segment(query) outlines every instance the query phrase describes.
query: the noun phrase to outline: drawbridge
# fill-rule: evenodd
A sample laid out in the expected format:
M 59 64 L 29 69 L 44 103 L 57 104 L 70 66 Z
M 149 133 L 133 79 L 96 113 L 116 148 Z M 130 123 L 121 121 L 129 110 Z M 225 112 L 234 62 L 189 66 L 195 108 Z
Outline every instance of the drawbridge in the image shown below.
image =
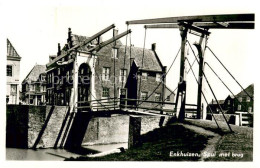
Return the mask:
M 91 97 L 91 101 L 78 101 L 78 88 L 77 80 L 78 76 L 74 76 L 73 90 L 72 91 L 70 105 L 68 112 L 69 117 L 67 117 L 60 134 L 63 136 L 61 147 L 63 147 L 66 140 L 66 138 L 68 143 L 76 138 L 68 138 L 77 135 L 69 132 L 77 131 L 72 126 L 74 119 L 75 113 L 85 113 L 90 116 L 108 116 L 119 113 L 126 114 L 163 115 L 174 115 L 178 120 L 183 121 L 188 115 L 198 119 L 205 119 L 206 115 L 206 111 L 203 111 L 202 105 L 203 100 L 208 106 L 209 103 L 203 91 L 203 81 L 205 80 L 206 83 L 219 107 L 220 111 L 224 118 L 230 131 L 233 132 L 225 116 L 222 108 L 219 103 L 211 84 L 207 78 L 205 72 L 205 67 L 208 66 L 236 99 L 235 95 L 208 63 L 204 62 L 205 50 L 209 50 L 216 59 L 219 64 L 228 72 L 231 77 L 246 94 L 253 100 L 253 95 L 250 95 L 231 73 L 225 65 L 221 61 L 209 46 L 207 46 L 207 41 L 211 33 L 210 29 L 254 29 L 255 14 L 228 14 L 226 15 L 211 15 L 189 16 L 136 20 L 126 22 L 127 28 L 126 32 L 114 36 L 109 40 L 89 49 L 89 54 L 94 56 L 102 47 L 114 42 L 124 36 L 126 36 L 126 47 L 127 45 L 127 37 L 131 35 L 130 25 L 143 24 L 145 31 L 144 43 L 145 43 L 146 33 L 146 29 L 179 29 L 181 37 L 181 46 L 170 67 L 166 73 L 162 77 L 161 81 L 155 89 L 144 99 L 131 99 L 127 97 L 126 88 L 122 88 L 120 96 L 118 98 L 114 93 L 114 97 L 110 97 L 105 99 L 97 99 L 91 89 L 90 91 Z M 164 79 L 174 63 L 179 54 L 180 56 L 180 68 L 179 81 L 178 85 L 174 91 L 178 90 L 175 102 L 167 102 L 164 96 L 159 102 L 149 100 L 150 97 L 160 85 L 165 85 Z M 197 104 L 187 104 L 186 101 L 187 94 L 186 87 L 187 89 L 186 72 L 192 72 L 193 76 L 197 83 Z M 75 52 L 83 46 L 89 43 L 94 39 L 98 38 L 99 39 L 101 35 L 115 27 L 114 24 L 96 34 L 83 43 L 75 46 L 66 53 L 56 58 L 46 66 L 50 67 L 55 63 L 61 61 L 64 56 L 70 52 Z M 188 39 L 188 33 L 198 37 L 198 42 L 194 44 L 198 54 L 196 55 Z M 191 49 L 194 56 L 194 62 L 191 64 L 186 55 L 187 48 Z M 192 68 L 196 61 L 199 66 L 199 71 L 197 76 Z M 212 109 L 209 109 L 216 124 L 219 128 L 217 121 L 214 116 Z M 77 75 L 77 65 L 74 63 L 75 75 Z M 140 98 L 140 88 L 136 89 Z M 141 86 L 141 80 L 140 80 L 139 88 Z M 114 81 L 114 91 L 116 87 Z M 80 128 L 79 124 L 76 128 Z

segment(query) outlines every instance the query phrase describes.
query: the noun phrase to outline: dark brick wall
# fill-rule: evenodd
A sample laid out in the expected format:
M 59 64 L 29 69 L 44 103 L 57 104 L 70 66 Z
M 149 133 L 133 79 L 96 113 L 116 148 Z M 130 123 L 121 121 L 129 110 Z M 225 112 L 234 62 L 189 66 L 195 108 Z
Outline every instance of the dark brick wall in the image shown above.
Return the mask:
M 7 108 L 6 115 L 6 147 L 12 147 L 23 148 L 27 148 L 27 139 L 28 131 L 27 133 L 28 127 L 28 109 L 29 107 L 25 105 L 7 105 L 6 110 Z
M 105 117 L 91 118 L 85 113 L 78 113 L 75 117 L 72 127 L 68 137 L 73 137 L 72 140 L 74 144 L 99 144 L 128 142 L 129 122 L 129 115 L 113 115 L 110 117 Z M 7 147 L 32 148 L 39 134 L 50 111 L 51 106 L 35 106 L 21 105 L 7 105 L 7 114 L 6 137 Z M 38 144 L 37 143 L 37 148 L 44 147 L 44 148 L 53 147 L 56 141 L 67 111 L 68 106 L 55 106 L 53 113 L 50 117 L 46 127 Z M 165 118 L 160 117 L 156 116 L 149 116 L 139 115 L 142 117 L 141 124 L 141 134 L 144 134 L 154 129 L 165 125 L 171 117 L 166 116 Z M 89 121 L 87 120 L 92 119 Z
M 147 72 L 147 78 L 146 80 L 142 79 L 141 74 L 139 75 L 138 80 L 138 87 L 137 85 L 138 92 L 138 96 L 140 100 L 141 98 L 141 92 L 148 92 L 148 100 L 151 101 L 155 101 L 155 93 L 157 93 L 161 94 L 161 99 L 162 97 L 162 92 L 163 86 L 162 82 L 158 88 L 158 86 L 160 82 L 156 82 L 156 73 L 154 72 Z M 155 103 L 149 103 L 145 102 L 141 104 L 141 106 L 148 107 L 153 107 L 159 104 Z M 140 96 L 139 93 L 139 86 L 140 88 Z M 156 107 L 160 108 L 160 106 L 158 106 Z M 142 80 L 141 82 L 139 81 Z
M 18 105 L 7 105 L 7 110 L 6 115 L 7 119 L 6 130 L 6 142 L 7 142 L 6 146 L 9 147 L 28 148 L 32 148 L 43 126 L 47 116 L 50 111 L 51 106 L 38 106 Z M 53 112 L 41 138 L 37 147 L 53 147 L 56 140 L 66 113 L 68 107 L 64 106 L 56 106 Z
M 32 146 L 37 137 L 38 134 L 40 130 L 41 129 L 45 119 L 46 110 L 45 106 L 40 106 L 18 105 L 7 105 L 7 111 L 6 118 L 7 116 L 6 129 L 6 146 L 9 147 L 27 148 Z
M 116 95 L 115 97 L 118 97 L 118 88 L 123 86 L 121 82 L 119 82 L 120 69 L 127 69 L 127 75 L 129 72 L 129 68 L 130 64 L 129 57 L 125 62 L 125 67 L 124 64 L 124 58 L 125 54 L 122 49 L 119 49 L 118 56 L 116 59 L 112 58 L 112 48 L 110 47 L 108 47 L 104 49 L 106 53 L 107 54 L 98 56 L 95 66 L 95 83 L 96 93 L 97 99 L 100 99 L 102 95 L 102 87 L 106 87 L 109 88 L 110 93 L 110 97 L 114 97 L 114 76 L 115 76 L 116 90 Z M 110 69 L 110 80 L 108 81 L 102 81 L 102 75 L 103 67 L 109 67 Z M 115 62 L 115 72 L 114 69 L 114 60 Z
M 137 82 L 137 85 L 138 86 L 132 86 L 136 84 L 136 80 L 132 78 L 136 78 L 136 69 L 135 65 L 130 64 L 134 70 L 131 69 L 133 73 L 130 72 L 130 67 L 129 53 L 128 53 L 124 64 L 124 55 L 125 57 L 124 49 L 120 48 L 119 50 L 118 57 L 117 59 L 112 59 L 112 50 L 109 46 L 105 49 L 106 54 L 98 56 L 95 66 L 95 83 L 96 89 L 97 99 L 100 99 L 102 95 L 102 87 L 106 87 L 109 88 L 110 92 L 110 97 L 114 97 L 114 76 L 115 76 L 116 88 L 116 95 L 115 97 L 118 97 L 118 88 L 122 88 L 122 84 L 119 80 L 120 70 L 123 69 L 127 69 L 127 78 L 128 77 L 127 81 L 131 81 L 129 85 L 127 84 L 123 85 L 123 87 L 129 87 L 131 91 L 131 93 L 134 92 L 138 92 L 140 81 L 140 76 Z M 147 91 L 149 96 L 149 94 L 153 93 L 151 92 L 156 88 L 159 83 L 160 82 L 156 82 L 156 73 L 152 71 L 148 72 L 148 79 L 146 80 L 142 80 L 141 85 L 141 91 Z M 110 69 L 110 80 L 108 81 L 102 81 L 102 73 L 103 67 L 109 67 Z M 158 93 L 162 94 L 162 84 L 157 88 L 155 92 Z M 154 95 L 156 94 L 154 94 L 147 100 L 151 100 L 153 101 L 155 100 Z M 149 106 L 152 104 L 148 103 L 144 103 L 143 105 Z M 115 60 L 115 72 L 114 69 L 114 60 Z M 137 96 L 132 96 L 128 95 L 133 98 Z M 129 72 L 132 75 L 128 76 Z M 133 90 L 134 87 L 137 90 Z

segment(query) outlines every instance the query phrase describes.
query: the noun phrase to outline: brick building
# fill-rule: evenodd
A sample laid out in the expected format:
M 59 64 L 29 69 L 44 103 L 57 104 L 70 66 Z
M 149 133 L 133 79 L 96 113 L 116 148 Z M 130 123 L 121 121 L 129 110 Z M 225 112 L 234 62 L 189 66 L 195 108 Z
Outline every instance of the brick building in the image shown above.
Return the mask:
M 22 83 L 22 101 L 27 104 L 36 105 L 41 105 L 45 104 L 46 98 L 45 100 L 46 92 L 46 66 L 44 65 L 35 65 L 25 78 Z
M 219 100 L 219 103 L 224 112 L 229 114 L 233 114 L 236 112 L 253 112 L 254 100 L 252 100 L 243 90 L 236 95 L 235 96 L 235 97 L 231 95 L 227 96 L 228 97 L 224 100 Z M 211 104 L 209 105 L 214 113 L 219 113 L 220 111 L 220 109 L 218 105 L 217 106 L 217 102 L 212 100 Z M 248 94 L 253 97 L 254 97 L 254 84 L 251 84 L 245 89 Z M 209 110 L 209 106 L 208 108 L 208 112 L 210 112 Z
M 254 110 L 253 111 L 254 104 L 254 100 L 249 97 L 244 91 L 239 92 L 236 96 L 238 99 L 239 100 L 234 99 L 233 102 L 234 100 L 233 107 L 234 111 L 240 111 L 249 112 L 253 112 Z M 249 85 L 246 89 L 245 89 L 248 94 L 254 98 L 254 84 Z M 230 105 L 232 105 L 231 103 Z
M 9 40 L 7 38 L 7 57 L 6 76 L 7 81 L 6 92 L 6 103 L 9 104 L 19 104 L 19 94 L 20 88 L 19 90 L 20 76 L 20 64 L 21 58 Z
M 88 37 L 73 34 L 69 28 L 67 42 L 62 50 L 59 43 L 57 55 L 68 54 L 59 61 L 53 61 L 57 56 L 49 56 L 49 62 L 47 65 L 47 96 L 46 98 L 47 104 L 64 105 L 71 105 L 72 102 L 88 101 L 111 98 L 118 98 L 123 92 L 126 93 L 127 98 L 134 99 L 138 99 L 156 101 L 160 102 L 164 97 L 164 91 L 165 87 L 161 80 L 164 80 L 163 75 L 167 69 L 162 64 L 156 52 L 156 44 L 152 45 L 151 49 L 146 49 L 130 46 L 123 45 L 120 40 L 107 45 L 94 54 L 87 52 L 88 49 L 102 43 L 101 37 L 97 39 L 93 40 L 89 43 L 79 48 L 78 51 L 66 52 L 74 46 L 79 44 L 88 39 Z M 135 105 L 140 103 L 144 106 L 150 106 L 150 103 L 146 102 L 141 102 L 132 101 L 127 104 L 130 105 Z

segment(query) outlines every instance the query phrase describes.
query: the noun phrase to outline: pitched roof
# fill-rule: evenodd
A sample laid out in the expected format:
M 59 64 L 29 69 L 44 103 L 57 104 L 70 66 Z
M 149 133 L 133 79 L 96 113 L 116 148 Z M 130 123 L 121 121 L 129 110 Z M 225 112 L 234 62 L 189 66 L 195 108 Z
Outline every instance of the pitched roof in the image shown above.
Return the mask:
M 162 71 L 162 65 L 158 57 L 154 51 L 150 49 L 142 49 L 144 48 L 134 47 L 132 45 L 131 50 L 131 58 L 134 58 L 135 62 L 139 68 L 146 70 Z M 116 40 L 116 48 L 118 48 L 118 54 L 126 57 L 126 61 L 130 59 L 130 46 L 125 47 L 120 40 Z M 112 48 L 114 47 L 114 43 L 110 43 L 112 44 L 107 45 L 99 50 L 96 54 L 102 56 L 107 55 L 111 55 L 112 53 Z M 83 42 L 89 38 L 89 37 L 73 34 L 72 35 L 72 45 L 74 46 L 79 44 Z M 88 51 L 88 50 L 90 46 L 89 45 L 85 45 L 81 47 L 80 46 L 79 51 Z M 94 40 L 90 43 L 93 44 L 97 44 L 97 42 L 98 41 Z M 125 52 L 125 48 L 126 50 L 126 55 Z
M 7 41 L 7 57 L 14 57 L 21 58 L 13 46 L 9 40 L 8 38 Z
M 219 105 L 220 104 L 224 104 L 225 102 L 225 100 L 218 100 Z M 216 104 L 218 103 L 214 100 L 212 100 L 211 104 Z
M 28 82 L 34 82 L 38 80 L 39 79 L 39 75 L 46 72 L 46 65 L 35 65 L 32 69 L 28 74 L 26 77 L 23 81 L 23 83 Z
M 150 49 L 145 49 L 137 47 L 130 47 L 132 48 L 131 51 L 132 52 L 131 55 L 132 58 L 135 58 L 135 61 L 137 65 L 137 67 L 147 70 L 163 71 L 162 70 L 162 65 L 161 67 L 160 62 L 156 55 L 155 51 L 154 51 Z
M 236 95 L 236 97 L 240 97 L 247 96 L 247 94 L 245 93 L 247 92 L 249 95 L 253 97 L 254 97 L 254 84 L 252 84 L 250 85 L 244 90 L 247 91 L 245 92 L 243 91 L 242 91 Z
M 79 44 L 87 40 L 88 38 L 89 40 L 89 37 L 73 34 L 72 34 L 72 45 L 74 46 Z M 88 49 L 88 45 L 85 45 L 81 47 L 80 46 L 79 51 L 87 51 Z M 96 39 L 90 42 L 92 43 L 89 44 L 97 44 L 97 40 Z
M 130 46 L 126 46 L 122 44 L 120 40 L 118 40 L 117 43 L 118 50 L 118 54 L 121 55 L 125 56 L 126 60 L 130 60 L 130 55 L 132 59 L 133 57 L 135 62 L 137 66 L 138 67 L 147 70 L 162 71 L 162 67 L 159 60 L 156 55 L 155 51 L 154 51 L 150 49 L 145 49 L 137 47 L 131 47 L 131 54 L 130 53 Z M 98 51 L 96 55 L 101 55 L 99 56 L 106 55 L 110 55 L 112 54 L 112 50 L 111 49 L 113 48 L 114 44 L 110 44 L 100 49 L 102 50 Z
M 154 51 L 149 49 L 145 49 L 137 47 L 131 47 L 131 58 L 134 58 L 137 67 L 147 70 L 162 71 L 162 67 L 161 67 L 160 63 L 156 57 L 156 55 Z M 130 46 L 121 45 L 123 44 L 118 40 L 117 42 L 118 50 L 118 54 L 121 55 L 125 56 L 126 60 L 129 60 L 130 58 Z M 98 52 L 97 51 L 97 55 L 111 55 L 112 53 L 111 47 L 112 49 L 114 44 L 111 44 L 104 47 Z M 125 51 L 126 49 L 126 53 Z

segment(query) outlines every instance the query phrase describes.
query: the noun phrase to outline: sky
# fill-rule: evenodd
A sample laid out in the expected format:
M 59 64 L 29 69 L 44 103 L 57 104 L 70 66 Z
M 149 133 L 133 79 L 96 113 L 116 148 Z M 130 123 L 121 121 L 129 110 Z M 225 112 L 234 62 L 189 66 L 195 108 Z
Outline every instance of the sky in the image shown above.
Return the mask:
M 50 3 L 34 3 L 32 0 L 27 3 L 16 1 L 15 6 L 13 1 L 4 3 L 4 9 L 9 11 L 8 17 L 6 17 L 5 26 L 6 35 L 22 58 L 21 62 L 20 81 L 23 80 L 35 64 L 47 64 L 49 55 L 57 54 L 57 44 L 61 43 L 62 47 L 66 43 L 68 28 L 70 27 L 73 33 L 81 35 L 90 36 L 110 25 L 114 23 L 119 31 L 119 33 L 126 30 L 126 26 L 125 22 L 129 20 L 195 15 L 223 14 L 240 13 L 255 13 L 256 11 L 253 5 L 246 5 L 242 3 L 221 3 L 222 1 L 210 4 L 199 1 L 190 1 L 175 3 L 171 1 L 162 1 L 162 4 L 157 1 L 129 1 L 127 4 L 122 1 L 100 1 L 77 1 L 73 4 L 68 1 L 47 1 Z M 211 33 L 208 40 L 208 45 L 238 80 L 245 87 L 255 82 L 254 79 L 255 66 L 252 66 L 252 62 L 256 56 L 255 52 L 256 46 L 256 30 L 210 30 Z M 180 46 L 180 34 L 178 29 L 148 29 L 145 44 L 145 48 L 151 48 L 152 42 L 157 44 L 156 50 L 164 66 L 169 68 Z M 205 59 L 218 73 L 224 80 L 236 95 L 241 89 L 228 75 L 225 71 L 214 58 L 210 52 L 206 51 L 205 55 Z M 206 66 L 205 72 L 215 91 L 218 99 L 225 99 L 229 93 L 227 89 L 223 86 Z M 144 30 L 143 25 L 130 25 L 129 28 L 132 29 L 131 40 L 133 45 L 139 47 L 143 47 L 144 41 Z M 178 57 L 167 76 L 167 86 L 173 90 L 177 87 L 179 76 L 179 71 L 180 57 Z M 197 85 L 191 72 L 187 77 L 187 98 L 190 103 L 195 102 Z M 199 40 L 199 37 L 189 34 L 188 39 L 191 44 Z M 206 84 L 204 84 L 204 90 L 210 101 L 212 97 Z M 194 57 L 190 49 L 188 57 L 189 61 L 193 63 Z M 108 32 L 104 37 L 106 39 L 112 37 L 112 32 Z M 194 64 L 194 70 L 197 77 L 198 75 L 198 66 Z M 125 43 L 125 38 L 121 38 L 122 42 Z M 10 14 L 10 11 L 16 12 Z M 193 49 L 196 50 L 193 45 Z

